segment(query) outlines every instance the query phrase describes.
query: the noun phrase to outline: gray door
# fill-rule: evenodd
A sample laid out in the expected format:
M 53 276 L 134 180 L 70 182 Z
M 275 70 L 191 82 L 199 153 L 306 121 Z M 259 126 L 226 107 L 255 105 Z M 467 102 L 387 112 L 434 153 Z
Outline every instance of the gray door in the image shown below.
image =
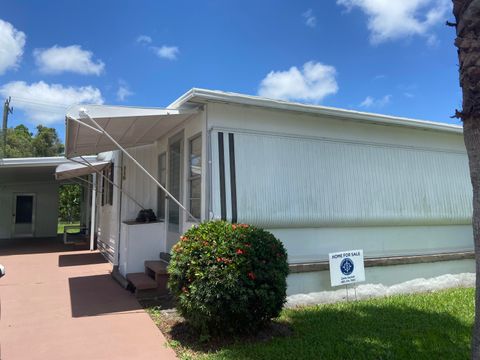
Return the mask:
M 13 237 L 34 237 L 35 209 L 35 194 L 14 194 L 13 205 L 14 203 L 13 214 L 12 213 L 13 220 Z
M 168 190 L 177 200 L 181 201 L 181 184 L 182 174 L 183 142 L 181 138 L 176 140 L 171 141 L 169 146 L 168 161 Z M 173 200 L 169 199 L 168 204 L 167 239 L 167 252 L 169 252 L 172 246 L 178 241 L 181 234 L 182 213 L 180 208 Z

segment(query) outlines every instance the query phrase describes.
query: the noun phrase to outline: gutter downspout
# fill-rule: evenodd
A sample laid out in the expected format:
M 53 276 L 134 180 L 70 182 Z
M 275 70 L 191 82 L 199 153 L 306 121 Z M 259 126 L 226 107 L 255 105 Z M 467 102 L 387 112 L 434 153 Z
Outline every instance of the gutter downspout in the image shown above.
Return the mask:
M 121 233 L 122 215 L 122 211 L 123 191 L 119 191 L 118 193 L 117 191 L 118 197 L 118 222 L 117 249 L 116 254 L 115 265 L 119 266 L 120 255 L 121 247 Z M 119 177 L 120 189 L 123 189 L 123 154 L 119 151 L 118 158 L 118 162 L 120 166 L 120 172 Z

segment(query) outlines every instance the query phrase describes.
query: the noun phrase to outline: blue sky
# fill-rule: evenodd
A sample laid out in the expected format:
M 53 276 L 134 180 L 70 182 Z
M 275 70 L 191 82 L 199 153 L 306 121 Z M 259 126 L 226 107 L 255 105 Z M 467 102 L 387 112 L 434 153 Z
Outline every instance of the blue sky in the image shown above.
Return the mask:
M 458 84 L 457 57 L 453 43 L 455 30 L 444 25 L 446 20 L 452 20 L 450 0 L 369 0 L 285 1 L 273 0 L 251 1 L 208 0 L 204 1 L 24 1 L 10 2 L 0 16 L 0 97 L 12 96 L 13 113 L 10 117 L 9 126 L 25 123 L 32 129 L 39 123 L 56 127 L 63 138 L 64 134 L 62 114 L 68 104 L 79 102 L 164 107 L 192 87 L 198 87 L 272 97 L 336 107 L 458 124 L 451 116 L 456 108 L 461 109 L 461 92 Z

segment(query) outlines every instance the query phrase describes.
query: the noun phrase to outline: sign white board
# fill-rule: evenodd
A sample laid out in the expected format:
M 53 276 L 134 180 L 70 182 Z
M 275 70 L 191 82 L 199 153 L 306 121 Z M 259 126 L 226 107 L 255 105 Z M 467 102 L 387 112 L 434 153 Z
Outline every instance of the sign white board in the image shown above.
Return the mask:
M 365 280 L 364 261 L 363 250 L 348 250 L 329 254 L 329 260 L 331 287 L 366 281 Z

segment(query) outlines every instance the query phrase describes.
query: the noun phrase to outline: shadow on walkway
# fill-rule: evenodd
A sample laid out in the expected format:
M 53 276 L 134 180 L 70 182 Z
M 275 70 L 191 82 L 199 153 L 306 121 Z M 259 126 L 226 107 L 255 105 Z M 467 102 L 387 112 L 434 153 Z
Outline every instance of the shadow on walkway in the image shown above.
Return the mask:
M 110 274 L 97 275 L 69 278 L 69 286 L 72 316 L 77 317 L 94 316 L 112 313 L 116 313 L 136 310 L 143 311 L 140 305 L 133 296 L 128 296 L 125 289 L 119 286 L 112 278 Z
M 63 255 L 59 255 L 58 264 L 59 267 L 74 266 L 88 265 L 95 264 L 107 263 L 107 260 L 100 253 L 96 252 L 91 253 L 71 254 Z
M 89 245 L 87 243 L 73 244 L 64 244 L 61 237 L 52 237 L 50 238 L 24 238 L 0 240 L 0 254 L 3 256 L 17 255 L 36 254 L 46 253 L 65 252 L 87 250 Z

